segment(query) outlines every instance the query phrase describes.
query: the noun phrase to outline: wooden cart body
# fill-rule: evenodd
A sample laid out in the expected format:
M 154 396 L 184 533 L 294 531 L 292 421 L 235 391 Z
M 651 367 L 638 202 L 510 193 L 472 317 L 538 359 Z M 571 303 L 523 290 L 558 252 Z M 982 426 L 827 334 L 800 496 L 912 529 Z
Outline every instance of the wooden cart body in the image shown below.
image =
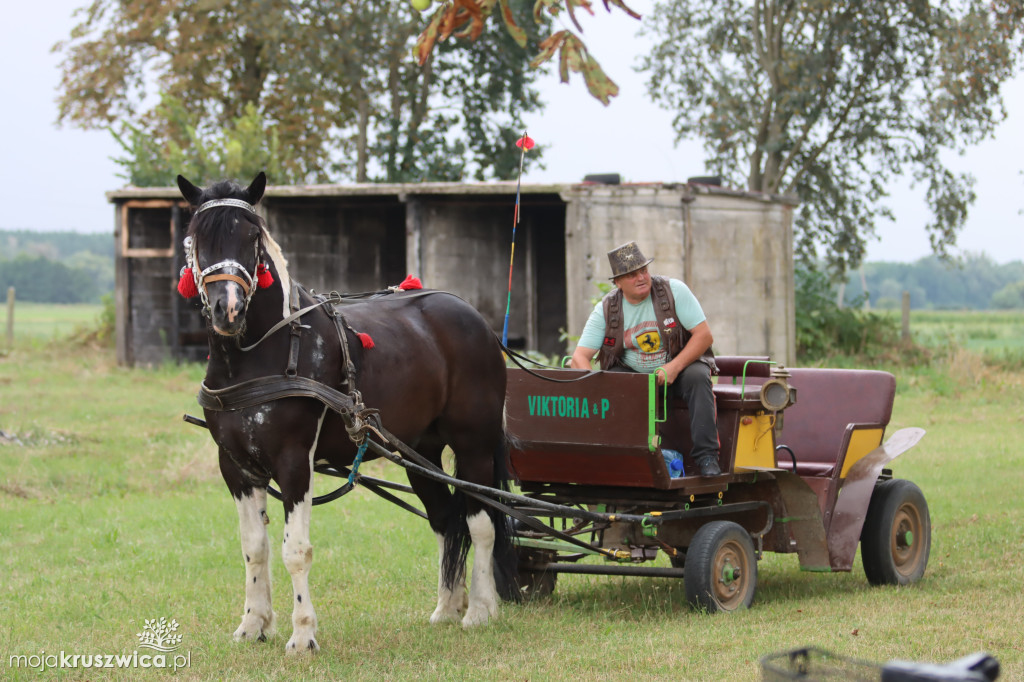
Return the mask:
M 683 454 L 684 472 L 694 472 L 686 405 L 665 395 L 651 374 L 570 370 L 508 370 L 507 427 L 515 443 L 509 454 L 510 472 L 525 494 L 540 500 L 592 510 L 631 515 L 632 520 L 601 523 L 562 521 L 567 534 L 586 540 L 606 561 L 596 564 L 583 561 L 587 552 L 525 529 L 519 540 L 522 571 L 682 575 L 687 548 L 708 520 L 728 520 L 746 529 L 759 557 L 763 551 L 798 554 L 801 568 L 812 571 L 850 571 L 877 483 L 893 478 L 886 465 L 921 439 L 922 429 L 905 428 L 882 442 L 891 417 L 896 383 L 891 373 L 873 370 L 795 368 L 787 370 L 792 403 L 780 410 L 767 410 L 761 399 L 762 385 L 772 380 L 768 358 L 719 358 L 721 373 L 713 389 L 717 408 L 721 477 L 671 476 L 662 450 L 670 449 Z M 671 554 L 673 568 L 646 568 L 639 565 L 657 557 L 660 550 Z M 663 516 L 656 524 L 637 523 L 636 515 Z

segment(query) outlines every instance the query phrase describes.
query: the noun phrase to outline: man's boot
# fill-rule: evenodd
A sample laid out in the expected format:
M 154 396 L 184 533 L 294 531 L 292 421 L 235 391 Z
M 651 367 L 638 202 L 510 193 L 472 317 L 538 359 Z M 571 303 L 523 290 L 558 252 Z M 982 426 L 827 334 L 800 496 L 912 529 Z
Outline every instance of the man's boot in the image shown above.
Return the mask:
M 721 471 L 718 459 L 715 455 L 706 455 L 697 460 L 698 468 L 701 476 L 708 477 L 721 475 Z

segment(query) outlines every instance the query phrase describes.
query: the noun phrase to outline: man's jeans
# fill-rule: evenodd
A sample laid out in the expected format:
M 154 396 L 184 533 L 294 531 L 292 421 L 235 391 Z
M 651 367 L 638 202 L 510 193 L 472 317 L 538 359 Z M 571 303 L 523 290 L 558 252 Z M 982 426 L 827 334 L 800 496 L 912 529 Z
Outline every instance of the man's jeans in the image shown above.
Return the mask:
M 717 411 L 713 393 L 710 369 L 707 364 L 698 360 L 686 367 L 669 388 L 671 395 L 682 398 L 686 402 L 690 418 L 690 428 L 693 445 L 692 456 L 697 463 L 709 455 L 718 461 L 720 446 L 716 422 Z

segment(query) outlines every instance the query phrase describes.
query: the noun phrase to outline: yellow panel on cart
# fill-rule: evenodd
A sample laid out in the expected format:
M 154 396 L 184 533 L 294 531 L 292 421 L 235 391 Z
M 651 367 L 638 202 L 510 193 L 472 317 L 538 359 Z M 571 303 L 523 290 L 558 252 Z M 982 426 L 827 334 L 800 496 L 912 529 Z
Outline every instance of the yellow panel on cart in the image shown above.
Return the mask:
M 870 428 L 868 429 L 855 429 L 851 434 L 840 477 L 845 478 L 850 468 L 858 461 L 881 444 L 884 428 Z
M 755 416 L 743 416 L 738 427 L 735 458 L 735 467 L 740 468 L 772 468 L 776 467 L 775 454 L 775 443 L 773 429 L 775 416 L 767 414 L 759 414 Z

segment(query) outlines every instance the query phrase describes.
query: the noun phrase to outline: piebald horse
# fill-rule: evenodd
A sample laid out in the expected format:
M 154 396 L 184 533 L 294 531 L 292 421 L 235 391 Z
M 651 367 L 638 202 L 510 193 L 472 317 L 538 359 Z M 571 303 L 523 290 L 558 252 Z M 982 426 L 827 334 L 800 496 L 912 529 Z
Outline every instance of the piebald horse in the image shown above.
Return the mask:
M 490 487 L 504 485 L 507 438 L 503 425 L 506 373 L 500 346 L 486 321 L 469 304 L 446 292 L 405 292 L 343 307 L 334 319 L 330 306 L 315 307 L 290 324 L 274 327 L 298 309 L 316 305 L 317 299 L 292 281 L 285 259 L 255 207 L 263 196 L 267 178 L 261 172 L 247 188 L 226 180 L 202 190 L 179 175 L 177 186 L 194 211 L 186 239 L 187 266 L 180 285 L 201 297 L 209 331 L 209 360 L 201 394 L 293 376 L 308 379 L 347 394 L 360 391 L 364 406 L 378 410 L 382 426 L 438 466 L 446 444 L 454 451 L 457 478 Z M 237 507 L 246 578 L 244 611 L 234 639 L 263 641 L 276 631 L 271 595 L 266 487 L 273 479 L 281 490 L 285 517 L 282 556 L 293 583 L 292 633 L 286 652 L 317 651 L 317 623 L 308 580 L 313 554 L 309 533 L 314 465 L 352 466 L 357 450 L 339 413 L 313 397 L 278 397 L 242 408 L 204 409 L 206 422 L 219 449 L 219 468 Z M 438 599 L 430 623 L 459 620 L 466 627 L 482 625 L 498 615 L 499 598 L 516 599 L 514 559 L 505 516 L 448 487 L 409 472 L 410 485 L 421 500 L 439 544 Z M 473 550 L 473 570 L 467 593 L 465 567 L 470 544 Z

